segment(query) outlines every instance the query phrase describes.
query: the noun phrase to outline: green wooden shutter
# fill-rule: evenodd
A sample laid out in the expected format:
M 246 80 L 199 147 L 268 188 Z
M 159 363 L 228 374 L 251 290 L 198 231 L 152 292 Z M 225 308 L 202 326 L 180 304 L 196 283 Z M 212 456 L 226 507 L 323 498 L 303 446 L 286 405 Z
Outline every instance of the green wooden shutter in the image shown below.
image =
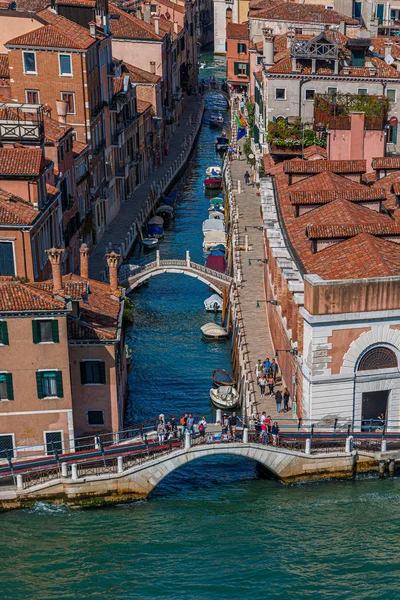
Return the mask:
M 56 373 L 56 377 L 57 397 L 59 398 L 63 398 L 63 390 L 62 373 L 61 371 L 57 371 Z
M 59 330 L 58 321 L 54 319 L 51 323 L 52 327 L 52 339 L 54 343 L 59 343 Z
M 249 65 L 247 62 L 246 67 L 246 75 L 249 76 Z
M 87 378 L 86 363 L 85 361 L 81 361 L 80 364 L 81 382 L 81 384 L 86 384 L 87 382 Z
M 106 382 L 105 368 L 105 364 L 104 362 L 100 362 L 99 365 L 100 383 L 105 384 Z
M 42 378 L 42 372 L 36 372 L 36 378 L 37 388 L 38 398 L 41 399 L 44 397 L 43 387 Z
M 237 46 L 237 51 L 239 55 L 241 52 L 241 48 L 242 44 L 240 43 L 238 43 Z
M 32 328 L 33 342 L 36 344 L 40 343 L 40 334 L 39 323 L 37 320 L 33 320 L 32 323 Z
M 2 321 L 1 324 L 1 343 L 4 345 L 9 345 L 8 328 L 7 323 L 6 321 Z
M 234 66 L 234 74 L 237 75 L 239 74 L 239 63 L 236 63 L 235 61 Z
M 13 383 L 12 379 L 12 375 L 11 373 L 7 373 L 6 375 L 7 395 L 7 399 L 10 400 L 14 400 Z

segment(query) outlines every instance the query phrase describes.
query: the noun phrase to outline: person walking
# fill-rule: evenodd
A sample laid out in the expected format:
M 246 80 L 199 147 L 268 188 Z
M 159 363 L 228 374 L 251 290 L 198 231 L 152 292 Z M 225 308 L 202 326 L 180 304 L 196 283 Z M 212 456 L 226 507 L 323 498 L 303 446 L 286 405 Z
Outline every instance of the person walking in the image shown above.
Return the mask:
M 255 372 L 257 379 L 258 379 L 261 374 L 262 370 L 262 364 L 261 360 L 258 360 L 255 367 Z
M 234 411 L 229 419 L 229 424 L 230 434 L 231 438 L 235 441 L 236 439 L 236 429 L 239 421 L 239 417 L 237 416 L 235 411 Z
M 261 432 L 262 431 L 260 418 L 259 413 L 256 413 L 254 420 L 255 434 L 256 441 L 260 438 Z
M 175 435 L 177 431 L 177 425 L 176 416 L 174 415 L 172 415 L 171 422 L 170 420 L 172 431 L 172 433 Z
M 270 397 L 274 395 L 274 380 L 272 372 L 271 371 L 268 375 L 267 384 L 268 382 L 269 389 L 269 393 Z
M 275 394 L 275 399 L 277 412 L 279 413 L 281 412 L 282 394 L 280 390 L 277 390 Z
M 268 443 L 268 434 L 266 420 L 264 420 L 261 425 L 261 441 L 264 445 L 267 441 Z
M 263 365 L 264 370 L 267 375 L 268 373 L 268 372 L 271 367 L 271 362 L 269 358 L 270 357 L 267 357 L 264 362 Z
M 250 181 L 250 175 L 247 169 L 244 175 L 244 180 L 246 185 L 249 185 Z
M 266 379 L 264 374 L 261 374 L 259 378 L 258 379 L 258 385 L 259 383 L 261 397 L 264 397 L 265 395 Z
M 200 442 L 203 442 L 205 438 L 205 434 L 206 430 L 203 420 L 200 420 L 198 424 L 198 428 L 200 440 Z
M 279 427 L 277 422 L 275 421 L 273 424 L 271 432 L 272 432 L 273 445 L 276 446 L 279 444 Z
M 185 413 L 183 417 L 180 420 L 180 424 L 182 427 L 182 428 L 181 432 L 183 437 L 184 437 L 187 430 L 188 430 L 188 426 L 187 422 L 188 418 L 188 413 Z
M 289 410 L 290 393 L 287 387 L 286 388 L 285 386 L 283 395 L 284 407 L 284 412 L 288 412 Z
M 165 429 L 164 422 L 161 418 L 157 427 L 158 440 L 161 445 L 164 441 L 165 433 Z
M 239 146 L 238 152 L 239 156 L 239 161 L 243 160 L 242 159 L 242 148 Z
M 273 357 L 271 365 L 271 369 L 273 374 L 274 381 L 275 383 L 277 378 L 278 372 L 279 370 L 278 365 L 275 359 Z
M 233 148 L 230 146 L 228 146 L 228 155 L 229 161 L 232 161 L 233 159 Z
M 194 418 L 192 414 L 193 413 L 190 413 L 187 420 L 187 427 L 192 437 L 194 434 Z
M 229 420 L 227 415 L 225 413 L 222 418 L 222 423 L 221 421 L 222 429 L 222 435 L 224 435 L 228 433 L 229 424 Z

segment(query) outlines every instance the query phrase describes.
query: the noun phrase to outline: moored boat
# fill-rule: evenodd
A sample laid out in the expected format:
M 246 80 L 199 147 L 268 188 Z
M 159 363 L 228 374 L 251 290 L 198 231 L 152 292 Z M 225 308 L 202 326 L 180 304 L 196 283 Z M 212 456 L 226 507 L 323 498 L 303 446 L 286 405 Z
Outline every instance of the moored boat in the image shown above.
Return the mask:
M 202 225 L 202 229 L 203 233 L 204 234 L 211 231 L 225 231 L 225 225 L 223 221 L 224 220 L 215 219 L 211 219 L 209 218 L 204 221 Z
M 224 119 L 222 113 L 218 112 L 220 113 L 214 113 L 210 115 L 209 122 L 209 126 L 212 127 L 223 127 L 224 123 Z
M 232 375 L 224 369 L 216 369 L 213 373 L 213 383 L 215 387 L 224 386 L 231 386 L 235 385 L 235 381 Z
M 225 136 L 217 136 L 215 144 L 215 148 L 217 152 L 224 152 L 227 150 L 229 143 L 229 139 Z
M 213 211 L 209 211 L 208 219 L 214 219 L 224 221 L 224 214 L 222 211 L 216 210 L 211 210 Z
M 148 237 L 151 238 L 155 237 L 156 238 L 162 238 L 164 234 L 164 232 L 163 228 L 156 224 L 150 224 L 147 229 Z
M 207 258 L 206 263 L 206 267 L 214 270 L 221 273 L 225 273 L 227 264 L 226 261 L 225 256 L 220 254 L 210 254 Z
M 222 171 L 221 167 L 215 166 L 211 166 L 206 169 L 206 175 L 209 177 L 217 176 L 221 176 L 222 172 Z
M 147 237 L 149 238 L 143 238 L 141 241 L 142 246 L 146 249 L 153 249 L 157 247 L 159 242 L 159 238 L 151 237 Z
M 174 211 L 172 207 L 167 205 L 160 205 L 156 210 L 156 215 L 160 215 L 164 218 L 172 218 L 174 213 Z
M 237 390 L 232 386 L 220 386 L 217 388 L 210 388 L 210 397 L 212 402 L 217 408 L 226 409 L 232 409 L 236 408 L 239 404 L 239 394 Z
M 213 313 L 221 312 L 222 310 L 223 301 L 221 297 L 217 294 L 213 294 L 208 298 L 204 301 L 204 305 L 206 312 L 215 312 Z
M 212 177 L 205 179 L 204 182 L 203 181 L 205 188 L 211 190 L 219 190 L 222 186 L 222 179 L 218 177 Z
M 162 217 L 158 216 L 154 216 L 148 221 L 148 225 L 157 225 L 160 227 L 162 227 L 164 223 L 164 219 Z
M 226 244 L 226 235 L 224 231 L 209 231 L 204 234 L 203 243 L 203 248 L 206 250 L 212 250 L 216 246 L 222 245 L 225 246 Z
M 209 341 L 215 341 L 227 339 L 229 336 L 228 332 L 221 326 L 215 323 L 207 323 L 201 327 L 201 331 L 204 338 Z

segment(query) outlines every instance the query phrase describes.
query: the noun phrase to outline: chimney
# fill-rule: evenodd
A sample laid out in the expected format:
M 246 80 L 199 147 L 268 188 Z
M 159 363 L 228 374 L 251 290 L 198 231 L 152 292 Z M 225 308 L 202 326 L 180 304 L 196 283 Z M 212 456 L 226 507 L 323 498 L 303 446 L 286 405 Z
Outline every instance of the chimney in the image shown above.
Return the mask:
M 273 30 L 270 28 L 264 28 L 262 31 L 264 37 L 263 44 L 263 52 L 264 64 L 267 66 L 272 66 L 274 63 L 274 45 Z
M 232 9 L 230 8 L 229 7 L 226 11 L 226 24 L 231 23 L 232 23 Z
M 142 10 L 140 6 L 139 5 L 136 9 L 136 17 L 141 20 L 142 20 Z
M 118 267 L 120 256 L 120 254 L 116 254 L 113 250 L 111 253 L 105 255 L 109 270 L 110 290 L 112 295 L 117 291 L 118 287 Z
M 89 249 L 86 243 L 82 243 L 81 247 L 80 248 L 80 276 L 83 278 L 88 279 L 89 275 Z
M 95 38 L 96 36 L 96 23 L 92 21 L 90 22 L 89 23 L 89 30 L 90 36 L 91 36 Z
M 144 21 L 149 24 L 150 24 L 151 20 L 151 3 L 146 1 L 144 4 Z
M 391 52 L 392 42 L 388 41 L 384 43 L 385 49 L 385 58 L 390 55 L 391 55 Z
M 56 100 L 56 107 L 58 119 L 58 121 L 65 124 L 66 122 L 67 109 L 68 105 L 67 101 L 63 100 Z
M 160 29 L 159 16 L 154 16 L 153 18 L 155 30 L 155 34 L 158 35 L 160 35 Z
M 339 31 L 342 35 L 346 36 L 346 22 L 343 20 L 341 20 L 339 26 Z
M 350 143 L 349 156 L 345 157 L 353 160 L 362 160 L 366 157 L 364 156 L 365 114 L 361 113 L 352 112 L 350 115 L 351 128 L 350 133 Z
M 174 33 L 177 34 L 178 34 L 178 23 L 175 19 L 174 24 Z
M 54 247 L 46 251 L 47 256 L 48 255 L 52 270 L 53 280 L 53 293 L 56 294 L 63 290 L 63 286 L 61 274 L 61 270 L 62 256 L 65 251 L 63 248 L 58 249 Z
M 156 62 L 154 61 L 150 61 L 150 71 L 152 74 L 156 74 Z

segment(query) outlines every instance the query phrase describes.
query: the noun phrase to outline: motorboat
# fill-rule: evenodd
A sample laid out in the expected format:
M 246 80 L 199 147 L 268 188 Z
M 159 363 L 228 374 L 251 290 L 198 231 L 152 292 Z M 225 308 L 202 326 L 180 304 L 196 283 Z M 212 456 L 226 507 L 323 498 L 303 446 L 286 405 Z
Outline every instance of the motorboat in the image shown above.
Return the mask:
M 224 152 L 227 150 L 229 143 L 229 139 L 226 137 L 222 135 L 223 136 L 218 136 L 216 139 L 215 146 L 215 150 L 218 152 Z
M 224 198 L 220 196 L 216 196 L 210 199 L 210 205 L 217 206 L 223 206 L 225 202 Z
M 204 301 L 204 305 L 206 312 L 212 312 L 216 313 L 218 312 L 222 312 L 223 301 L 221 297 L 217 294 L 213 294 L 208 298 Z
M 159 243 L 159 238 L 153 237 L 145 237 L 147 238 L 143 238 L 141 241 L 142 246 L 146 249 L 153 249 L 157 247 Z
M 201 327 L 201 331 L 204 339 L 210 341 L 226 340 L 229 336 L 228 332 L 221 326 L 215 323 L 207 323 Z
M 158 238 L 162 238 L 164 234 L 164 232 L 163 228 L 156 224 L 151 224 L 153 225 L 149 225 L 147 229 L 148 237 L 152 238 L 153 237 Z
M 225 370 L 223 369 L 218 369 L 213 372 L 213 381 L 214 387 L 218 388 L 220 386 L 231 386 L 235 385 L 235 380 L 231 374 Z
M 209 122 L 210 127 L 223 127 L 224 123 L 224 119 L 222 113 L 218 112 L 220 113 L 214 113 L 210 115 Z
M 199 68 L 200 69 L 202 69 L 206 68 L 206 64 L 207 63 L 204 62 L 200 63 Z
M 227 265 L 226 260 L 224 255 L 218 254 L 214 255 L 211 253 L 207 258 L 205 267 L 206 266 L 208 268 L 221 273 L 225 273 Z
M 203 222 L 202 227 L 203 234 L 204 234 L 211 231 L 225 231 L 225 225 L 223 221 L 216 219 L 207 219 Z
M 174 211 L 172 207 L 167 205 L 160 205 L 156 210 L 156 215 L 162 216 L 164 218 L 172 218 L 174 213 Z
M 208 208 L 209 216 L 209 218 L 213 218 L 209 215 L 212 213 L 217 213 L 223 217 L 224 219 L 224 210 L 223 206 L 216 205 L 212 205 Z
M 224 213 L 218 210 L 213 210 L 209 211 L 208 219 L 213 219 L 220 220 L 224 221 Z
M 210 398 L 212 402 L 217 408 L 224 409 L 229 409 L 231 410 L 235 408 L 239 405 L 239 394 L 237 390 L 232 386 L 220 386 L 217 388 L 210 388 Z
M 158 216 L 154 216 L 148 221 L 148 225 L 157 225 L 161 228 L 164 224 L 164 220 L 162 217 Z
M 212 250 L 215 246 L 222 245 L 226 246 L 226 236 L 224 231 L 209 231 L 204 234 L 203 243 L 203 250 Z
M 221 256 L 225 257 L 226 252 L 225 248 L 216 248 L 211 251 L 208 256 Z
M 222 186 L 222 179 L 219 177 L 212 177 L 205 179 L 204 182 L 203 181 L 205 188 L 211 190 L 219 190 Z
M 209 177 L 221 176 L 222 175 L 222 171 L 221 167 L 215 166 L 211 166 L 206 169 L 206 175 Z

